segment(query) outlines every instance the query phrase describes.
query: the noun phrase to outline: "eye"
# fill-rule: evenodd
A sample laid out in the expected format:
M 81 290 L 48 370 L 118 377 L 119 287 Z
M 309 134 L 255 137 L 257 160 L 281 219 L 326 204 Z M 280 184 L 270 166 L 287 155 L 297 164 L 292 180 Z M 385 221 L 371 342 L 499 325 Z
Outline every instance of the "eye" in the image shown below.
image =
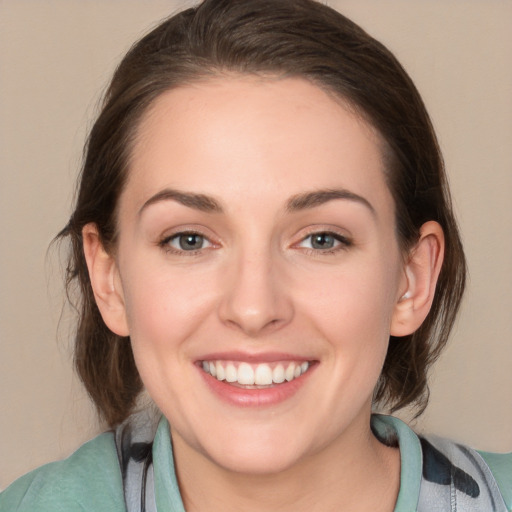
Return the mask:
M 212 246 L 212 243 L 204 236 L 198 233 L 192 232 L 184 232 L 182 233 L 178 233 L 164 239 L 160 245 L 171 251 L 178 252 L 189 252 L 198 251 Z
M 309 235 L 300 242 L 299 247 L 321 251 L 331 251 L 344 248 L 351 245 L 350 241 L 344 237 L 338 234 L 330 232 L 317 232 Z

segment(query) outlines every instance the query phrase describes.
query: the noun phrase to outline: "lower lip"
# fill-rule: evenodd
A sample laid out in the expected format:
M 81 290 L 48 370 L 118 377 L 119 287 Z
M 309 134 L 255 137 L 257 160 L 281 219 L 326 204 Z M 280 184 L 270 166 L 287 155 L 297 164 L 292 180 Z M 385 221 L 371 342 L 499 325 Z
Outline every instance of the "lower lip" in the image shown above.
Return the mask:
M 307 381 L 317 365 L 315 364 L 309 367 L 307 372 L 291 381 L 280 384 L 276 384 L 272 387 L 256 389 L 237 387 L 226 382 L 218 380 L 198 367 L 198 369 L 209 389 L 226 403 L 240 407 L 262 407 L 276 405 L 289 399 L 296 394 L 299 390 Z

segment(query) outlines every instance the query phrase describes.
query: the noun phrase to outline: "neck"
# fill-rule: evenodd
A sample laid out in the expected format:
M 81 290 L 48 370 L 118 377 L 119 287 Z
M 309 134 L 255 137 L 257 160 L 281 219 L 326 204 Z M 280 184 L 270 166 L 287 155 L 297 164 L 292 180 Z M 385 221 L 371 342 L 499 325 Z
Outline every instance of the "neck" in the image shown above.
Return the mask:
M 368 420 L 368 429 L 361 435 L 352 436 L 347 432 L 325 447 L 299 460 L 290 467 L 277 473 L 251 474 L 236 472 L 222 467 L 188 446 L 178 435 L 173 434 L 173 441 L 179 485 L 187 512 L 208 512 L 220 510 L 227 512 L 243 510 L 247 512 L 270 510 L 278 512 L 289 512 L 339 510 L 354 512 L 370 510 L 393 511 L 400 485 L 400 461 L 398 449 L 384 446 L 372 435 Z

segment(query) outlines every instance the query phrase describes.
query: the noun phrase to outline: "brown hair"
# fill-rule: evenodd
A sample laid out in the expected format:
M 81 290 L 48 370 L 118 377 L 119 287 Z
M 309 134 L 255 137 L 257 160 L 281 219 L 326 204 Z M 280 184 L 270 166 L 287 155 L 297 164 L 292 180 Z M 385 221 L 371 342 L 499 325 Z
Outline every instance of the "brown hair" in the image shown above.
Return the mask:
M 82 229 L 86 223 L 96 223 L 103 244 L 109 250 L 116 244 L 116 207 L 127 176 L 131 150 L 139 122 L 153 101 L 166 90 L 227 71 L 283 77 L 301 77 L 348 101 L 381 135 L 386 145 L 383 151 L 388 184 L 395 201 L 397 237 L 405 253 L 417 241 L 420 226 L 429 219 L 439 222 L 445 233 L 446 252 L 432 308 L 425 322 L 414 334 L 399 339 L 391 337 L 383 371 L 375 391 L 375 402 L 394 410 L 414 403 L 422 413 L 428 399 L 427 371 L 446 343 L 463 294 L 466 268 L 462 246 L 454 217 L 441 154 L 428 114 L 414 84 L 393 55 L 381 44 L 344 16 L 326 6 L 311 0 L 205 0 L 201 5 L 184 11 L 166 20 L 132 47 L 117 69 L 105 97 L 102 109 L 87 142 L 74 213 L 60 237 L 69 236 L 72 248 L 67 271 L 68 292 L 73 283 L 79 284 L 78 321 L 75 356 L 76 369 L 102 417 L 112 426 L 123 421 L 131 411 L 142 388 L 129 341 L 114 334 L 105 325 L 96 306 L 87 270 L 82 243 Z

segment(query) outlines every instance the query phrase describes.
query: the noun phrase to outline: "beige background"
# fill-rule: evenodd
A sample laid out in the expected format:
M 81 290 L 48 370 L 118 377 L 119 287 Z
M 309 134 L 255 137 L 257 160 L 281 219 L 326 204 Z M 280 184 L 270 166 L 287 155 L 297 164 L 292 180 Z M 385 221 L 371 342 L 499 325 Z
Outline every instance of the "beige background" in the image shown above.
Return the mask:
M 0 488 L 31 468 L 66 454 L 98 430 L 91 408 L 70 371 L 70 338 L 67 312 L 57 333 L 63 297 L 57 250 L 46 251 L 51 239 L 66 223 L 86 129 L 90 126 L 100 94 L 117 62 L 129 45 L 154 23 L 187 2 L 108 0 L 0 0 Z M 351 0 L 330 2 L 387 44 L 397 55 L 416 82 L 431 113 L 443 147 L 471 270 L 471 280 L 460 320 L 449 347 L 432 376 L 431 406 L 415 428 L 447 435 L 482 449 L 512 451 L 512 319 L 512 29 L 512 2 L 508 0 Z

